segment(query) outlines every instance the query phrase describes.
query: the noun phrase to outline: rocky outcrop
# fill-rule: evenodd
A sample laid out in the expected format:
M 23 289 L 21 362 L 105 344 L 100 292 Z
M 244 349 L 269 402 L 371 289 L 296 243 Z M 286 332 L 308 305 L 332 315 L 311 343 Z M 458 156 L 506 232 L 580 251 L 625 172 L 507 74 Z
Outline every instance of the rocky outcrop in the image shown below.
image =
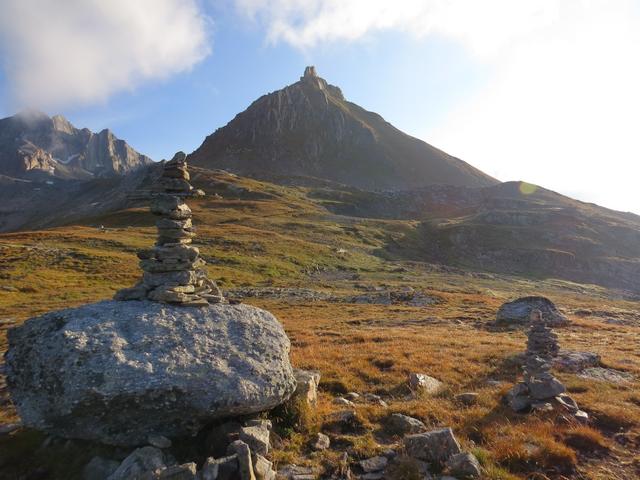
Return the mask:
M 560 312 L 552 301 L 545 297 L 539 296 L 527 296 L 503 304 L 498 311 L 496 317 L 496 323 L 506 325 L 528 325 L 530 321 L 531 315 L 534 310 L 540 311 L 543 320 L 547 325 L 554 326 L 563 326 L 569 323 L 568 319 Z
M 9 332 L 9 349 L 6 355 L 7 381 L 16 407 L 25 425 L 62 437 L 94 440 L 113 445 L 144 445 L 152 434 L 170 437 L 193 434 L 213 419 L 264 411 L 282 403 L 293 393 L 296 384 L 288 357 L 290 343 L 278 321 L 268 312 L 251 306 L 218 304 L 205 307 L 174 306 L 150 301 L 130 302 L 109 301 L 55 312 L 31 319 Z
M 496 180 L 458 159 L 396 129 L 377 114 L 370 112 L 346 100 L 338 87 L 330 85 L 318 75 L 314 67 L 307 67 L 299 81 L 282 89 L 263 96 L 254 102 L 225 126 L 206 138 L 202 145 L 189 156 L 194 165 L 224 169 L 240 175 L 279 180 L 299 176 L 325 179 L 370 190 L 377 189 L 399 190 L 434 184 L 477 186 L 494 185 Z
M 97 177 L 111 177 L 126 174 L 152 163 L 151 159 L 137 152 L 124 141 L 119 139 L 107 128 L 96 134 L 87 129 L 77 129 L 61 115 L 50 117 L 43 113 L 35 111 L 27 111 L 0 120 L 0 174 L 18 178 L 41 179 L 57 178 L 64 179 L 89 179 Z

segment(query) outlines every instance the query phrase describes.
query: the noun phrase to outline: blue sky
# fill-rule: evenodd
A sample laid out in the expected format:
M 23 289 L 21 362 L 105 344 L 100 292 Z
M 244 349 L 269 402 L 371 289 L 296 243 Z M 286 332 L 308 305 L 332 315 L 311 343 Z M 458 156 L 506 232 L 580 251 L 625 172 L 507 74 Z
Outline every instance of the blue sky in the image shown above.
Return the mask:
M 97 130 L 109 128 L 140 151 L 157 160 L 171 156 L 176 150 L 192 151 L 214 130 L 224 125 L 259 96 L 296 81 L 306 65 L 315 65 L 321 77 L 341 88 L 348 99 L 378 113 L 399 128 L 461 158 L 502 180 L 526 180 L 587 201 L 640 213 L 636 182 L 640 175 L 640 147 L 636 145 L 640 74 L 640 2 L 635 0 L 487 0 L 481 3 L 474 0 L 397 0 L 393 3 L 380 0 L 140 0 L 136 2 L 87 0 L 62 4 L 53 0 L 5 0 L 0 6 L 0 116 L 7 116 L 26 106 L 64 115 L 77 126 Z

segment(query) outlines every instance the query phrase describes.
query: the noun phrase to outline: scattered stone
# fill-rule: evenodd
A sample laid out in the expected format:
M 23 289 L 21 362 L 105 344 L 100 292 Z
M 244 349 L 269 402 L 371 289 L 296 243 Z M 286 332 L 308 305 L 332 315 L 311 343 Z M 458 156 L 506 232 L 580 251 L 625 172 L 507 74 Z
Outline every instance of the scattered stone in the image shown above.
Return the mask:
M 240 477 L 240 480 L 256 480 L 254 473 L 251 451 L 249 446 L 241 440 L 237 440 L 229 446 L 229 451 L 234 451 L 237 456 L 238 465 Z
M 155 474 L 166 469 L 164 453 L 159 449 L 154 447 L 148 446 L 134 450 L 106 480 L 128 480 L 140 477 L 146 474 Z
M 575 413 L 574 414 L 574 418 L 583 423 L 588 423 L 589 419 L 589 418 L 588 414 L 585 411 L 579 410 Z
M 51 313 L 32 319 L 9 331 L 9 349 L 6 355 L 7 379 L 15 405 L 25 425 L 60 437 L 93 440 L 112 445 L 133 446 L 144 445 L 150 435 L 161 435 L 169 438 L 194 434 L 214 419 L 260 412 L 273 408 L 287 399 L 295 389 L 295 381 L 288 357 L 290 343 L 280 323 L 269 312 L 246 305 L 212 305 L 203 309 L 166 305 L 148 301 L 132 302 L 107 301 Z
M 359 463 L 360 467 L 367 473 L 384 471 L 383 470 L 387 467 L 388 461 L 387 457 L 382 456 L 377 456 L 365 460 L 361 460 Z
M 83 480 L 105 480 L 113 474 L 119 467 L 120 463 L 114 460 L 103 458 L 105 457 L 95 456 L 90 461 L 83 469 Z
M 353 407 L 354 403 L 353 402 L 342 397 L 335 397 L 333 401 L 334 404 L 342 406 Z
M 409 435 L 404 438 L 404 443 L 407 454 L 413 458 L 438 465 L 443 465 L 451 456 L 461 452 L 460 446 L 451 429 L 447 427 L 442 429 L 434 430 L 429 432 Z
M 585 369 L 578 374 L 579 377 L 587 379 L 618 384 L 622 384 L 630 382 L 634 380 L 634 376 L 626 372 L 608 368 L 595 367 Z
M 273 463 L 268 460 L 264 457 L 258 454 L 254 454 L 252 456 L 254 472 L 257 480 L 274 480 L 276 476 L 276 473 L 273 469 Z
M 400 434 L 402 435 L 423 432 L 426 428 L 425 424 L 418 419 L 399 413 L 394 413 L 389 418 L 388 423 L 390 430 L 394 433 Z
M 315 406 L 317 403 L 317 391 L 320 379 L 320 372 L 308 371 L 300 369 L 293 369 L 297 387 L 293 396 L 297 399 L 302 400 L 311 406 Z
M 569 323 L 567 319 L 548 298 L 540 296 L 530 296 L 519 298 L 510 302 L 504 303 L 497 312 L 496 323 L 501 324 L 506 324 L 527 325 L 530 320 L 532 310 L 539 310 L 544 318 L 545 323 L 551 326 L 563 326 Z
M 366 393 L 364 396 L 365 401 L 375 404 L 384 408 L 388 408 L 388 404 L 378 395 L 371 393 Z
M 433 395 L 437 393 L 442 389 L 443 385 L 440 381 L 428 375 L 420 373 L 411 373 L 409 377 L 409 385 L 412 390 L 417 391 L 428 394 Z
M 455 400 L 462 404 L 467 406 L 471 406 L 476 404 L 478 400 L 478 393 L 468 392 L 466 393 L 461 393 L 454 396 Z
M 171 440 L 161 435 L 151 435 L 147 438 L 147 442 L 152 446 L 157 448 L 164 449 L 171 448 L 172 444 Z
M 205 306 L 225 301 L 221 291 L 213 281 L 207 278 L 204 260 L 200 258 L 198 249 L 191 245 L 194 234 L 191 217 L 191 211 L 184 201 L 186 197 L 203 196 L 204 192 L 193 189 L 189 182 L 190 176 L 187 168 L 186 155 L 179 151 L 169 162 L 165 163 L 162 175 L 153 189 L 150 208 L 152 213 L 160 217 L 156 223 L 158 233 L 156 245 L 153 249 L 141 250 L 138 255 L 143 273 L 143 279 L 133 287 L 123 289 L 116 293 L 114 299 L 123 301 L 148 299 L 153 301 L 190 306 Z
M 268 454 L 270 446 L 270 433 L 269 429 L 262 426 L 249 426 L 240 428 L 239 436 L 240 440 L 246 443 L 252 451 L 258 453 L 256 454 L 264 455 Z
M 481 474 L 481 467 L 476 457 L 470 453 L 457 453 L 459 454 L 452 455 L 446 463 L 449 472 L 457 477 L 466 479 L 471 478 L 480 478 Z
M 535 402 L 531 404 L 531 407 L 533 411 L 544 412 L 552 412 L 554 409 L 552 404 L 548 402 Z
M 329 448 L 330 446 L 330 438 L 326 435 L 322 433 L 317 433 L 312 443 L 312 448 L 315 450 L 325 450 Z
M 329 423 L 326 425 L 333 431 L 337 431 L 341 433 L 351 433 L 360 430 L 362 427 L 362 423 L 355 410 L 343 410 L 332 414 L 329 418 Z
M 598 367 L 601 362 L 601 356 L 592 352 L 585 352 L 560 350 L 554 360 L 553 366 L 560 371 L 576 373 L 591 367 Z
M 180 465 L 171 466 L 162 471 L 157 478 L 160 480 L 196 480 L 197 467 L 195 463 L 191 462 Z
M 238 458 L 236 454 L 218 459 L 215 459 L 211 457 L 207 458 L 199 474 L 202 480 L 227 480 L 235 477 L 239 467 L 238 464 Z
M 350 392 L 346 394 L 345 393 L 345 398 L 346 398 L 351 401 L 354 402 L 358 401 L 360 399 L 360 395 L 358 393 L 354 392 Z
M 574 399 L 568 395 L 564 394 L 561 394 L 554 398 L 558 404 L 566 409 L 572 413 L 576 413 L 579 409 L 578 405 Z
M 293 465 L 286 465 L 277 472 L 277 477 L 275 478 L 286 480 L 316 480 L 317 476 L 312 468 L 306 467 L 298 466 L 291 464 Z

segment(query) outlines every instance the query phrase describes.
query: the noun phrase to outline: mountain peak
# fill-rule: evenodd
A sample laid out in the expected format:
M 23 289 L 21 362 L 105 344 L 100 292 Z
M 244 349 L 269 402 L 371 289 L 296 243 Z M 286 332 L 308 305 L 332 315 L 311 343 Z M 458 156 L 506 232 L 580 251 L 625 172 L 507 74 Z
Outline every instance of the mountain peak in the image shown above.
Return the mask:
M 458 159 L 396 129 L 377 114 L 368 111 L 345 99 L 340 89 L 318 76 L 315 66 L 307 66 L 299 81 L 259 98 L 245 111 L 239 114 L 228 124 L 207 137 L 201 147 L 190 155 L 190 161 L 195 165 L 226 169 L 238 174 L 266 178 L 300 176 L 320 178 L 345 184 L 368 190 L 400 190 L 417 188 L 432 184 L 443 184 L 467 186 L 484 186 L 496 184 L 496 180 Z
M 75 129 L 73 125 L 63 116 L 58 114 L 59 115 L 55 115 L 51 118 L 53 125 L 54 130 L 62 132 L 69 134 L 73 134 Z
M 107 177 L 124 174 L 151 163 L 151 159 L 137 152 L 125 142 L 117 138 L 107 129 L 96 135 L 87 129 L 78 130 L 62 115 L 49 116 L 37 110 L 26 110 L 12 117 L 0 119 L 0 174 L 18 178 L 43 179 L 54 177 L 68 179 L 84 179 L 94 177 Z
M 307 66 L 304 71 L 304 73 L 300 80 L 303 80 L 309 78 L 318 77 L 315 67 L 316 66 Z

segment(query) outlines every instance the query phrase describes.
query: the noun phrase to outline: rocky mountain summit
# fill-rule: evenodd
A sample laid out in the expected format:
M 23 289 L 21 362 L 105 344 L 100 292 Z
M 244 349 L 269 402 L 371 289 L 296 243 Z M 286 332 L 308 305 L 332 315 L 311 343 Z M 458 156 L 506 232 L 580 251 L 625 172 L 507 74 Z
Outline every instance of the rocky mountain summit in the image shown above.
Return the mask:
M 151 163 L 151 159 L 137 152 L 123 140 L 119 139 L 107 128 L 96 134 L 86 128 L 78 129 L 61 115 L 50 117 L 39 111 L 26 111 L 0 120 L 0 175 L 17 178 L 48 180 L 53 178 L 66 179 L 89 179 L 97 177 L 109 177 L 126 174 Z
M 488 186 L 499 182 L 470 165 L 420 140 L 405 134 L 387 122 L 380 116 L 346 100 L 340 89 L 317 75 L 315 68 L 309 66 L 298 82 L 259 98 L 230 122 L 207 137 L 201 146 L 190 155 L 189 161 L 198 166 L 225 169 L 237 174 L 270 179 L 297 176 L 325 179 L 369 190 L 403 190 L 433 184 L 442 184 L 466 186 Z

